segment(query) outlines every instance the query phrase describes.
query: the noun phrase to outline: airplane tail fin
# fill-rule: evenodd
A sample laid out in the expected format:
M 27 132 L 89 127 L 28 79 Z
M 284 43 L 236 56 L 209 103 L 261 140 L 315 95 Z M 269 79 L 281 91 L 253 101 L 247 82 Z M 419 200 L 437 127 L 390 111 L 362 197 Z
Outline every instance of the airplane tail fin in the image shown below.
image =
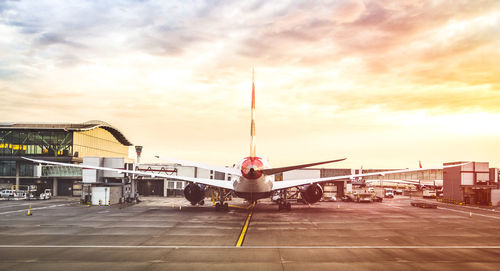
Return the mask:
M 419 168 L 422 168 L 422 165 L 420 159 L 419 162 Z
M 256 157 L 256 147 L 255 128 L 255 94 L 254 75 L 254 71 L 252 68 L 252 93 L 251 112 L 251 129 L 250 134 L 251 138 L 250 151 L 250 157 L 252 158 Z

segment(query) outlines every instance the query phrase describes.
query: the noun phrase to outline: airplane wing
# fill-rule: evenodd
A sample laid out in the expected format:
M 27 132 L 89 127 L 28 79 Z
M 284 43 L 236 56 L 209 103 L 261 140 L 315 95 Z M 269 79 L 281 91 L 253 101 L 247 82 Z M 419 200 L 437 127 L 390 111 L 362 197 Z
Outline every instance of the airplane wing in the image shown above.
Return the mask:
M 178 159 L 168 158 L 157 156 L 155 156 L 156 158 L 167 161 L 175 163 L 186 166 L 192 166 L 205 169 L 212 170 L 236 176 L 242 176 L 242 174 L 240 170 L 235 168 L 229 167 L 223 167 L 204 164 L 196 162 L 182 160 Z
M 418 185 L 422 184 L 417 181 L 413 181 L 399 180 L 382 180 L 382 181 L 382 182 L 387 183 L 394 183 L 407 184 Z M 380 182 L 381 180 L 369 180 L 365 180 L 365 182 L 374 183 Z
M 161 178 L 165 178 L 202 184 L 227 189 L 233 190 L 234 189 L 232 181 L 218 180 L 210 179 L 179 176 L 170 175 L 158 173 L 154 173 L 141 171 L 130 170 L 111 168 L 78 164 L 74 164 L 55 162 L 47 161 L 43 160 L 33 159 L 22 157 L 23 159 L 31 161 L 37 163 L 55 165 L 65 166 L 86 169 L 93 169 L 100 170 L 113 171 L 119 173 L 126 173 L 147 176 L 154 178 L 156 177 Z
M 357 174 L 338 176 L 319 178 L 305 179 L 282 181 L 275 182 L 274 181 L 272 191 L 310 184 L 327 182 L 336 180 L 347 179 L 352 179 L 360 177 L 371 176 L 384 176 L 388 174 L 401 173 L 421 171 L 427 170 L 448 168 L 451 167 L 456 167 L 464 165 L 471 162 L 466 163 L 432 168 L 425 168 L 409 169 L 397 170 L 378 172 Z

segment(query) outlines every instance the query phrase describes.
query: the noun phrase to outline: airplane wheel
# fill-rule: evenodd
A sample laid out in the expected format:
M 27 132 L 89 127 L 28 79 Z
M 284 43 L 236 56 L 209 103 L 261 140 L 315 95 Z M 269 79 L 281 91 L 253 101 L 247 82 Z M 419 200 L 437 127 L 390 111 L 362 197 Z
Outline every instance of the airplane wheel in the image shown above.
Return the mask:
M 216 203 L 215 205 L 215 209 L 216 211 L 220 211 L 221 206 L 220 203 Z
M 201 205 L 204 205 L 204 200 L 202 200 L 197 204 Z
M 228 203 L 224 203 L 223 207 L 224 205 L 224 210 L 226 211 L 230 210 L 229 209 Z

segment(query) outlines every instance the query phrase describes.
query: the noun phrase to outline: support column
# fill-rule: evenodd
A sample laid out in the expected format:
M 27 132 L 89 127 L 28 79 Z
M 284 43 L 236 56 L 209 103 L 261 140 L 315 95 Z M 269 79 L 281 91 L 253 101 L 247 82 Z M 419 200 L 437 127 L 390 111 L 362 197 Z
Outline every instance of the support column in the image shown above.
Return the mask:
M 54 176 L 52 185 L 53 189 L 53 196 L 58 196 L 58 182 L 57 177 L 56 179 Z
M 85 205 L 86 203 L 85 199 L 86 195 L 89 195 L 88 190 L 88 188 L 86 184 L 82 184 L 81 203 L 82 201 Z
M 126 186 L 126 178 L 128 177 L 124 177 L 123 179 L 122 177 L 122 189 L 121 198 L 125 199 L 126 193 L 125 194 L 126 190 L 125 188 Z
M 131 181 L 131 197 L 132 199 L 136 199 L 136 183 L 137 185 L 136 181 L 137 183 L 136 179 L 132 178 Z
M 16 182 L 16 189 L 19 189 L 20 181 L 20 165 L 18 161 L 16 161 L 16 180 L 15 178 Z
M 168 196 L 167 190 L 168 188 L 168 179 L 163 179 L 164 183 L 164 191 L 163 196 L 166 197 Z

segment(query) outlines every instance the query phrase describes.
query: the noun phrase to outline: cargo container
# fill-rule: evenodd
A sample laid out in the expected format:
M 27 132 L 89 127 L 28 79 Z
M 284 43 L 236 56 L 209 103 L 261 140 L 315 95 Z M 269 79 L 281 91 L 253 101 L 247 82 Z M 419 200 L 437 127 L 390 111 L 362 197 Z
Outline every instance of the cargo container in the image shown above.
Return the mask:
M 119 186 L 108 186 L 98 187 L 94 186 L 93 188 L 92 186 L 92 195 L 91 199 L 92 205 L 111 205 L 119 203 L 122 196 L 122 188 Z

